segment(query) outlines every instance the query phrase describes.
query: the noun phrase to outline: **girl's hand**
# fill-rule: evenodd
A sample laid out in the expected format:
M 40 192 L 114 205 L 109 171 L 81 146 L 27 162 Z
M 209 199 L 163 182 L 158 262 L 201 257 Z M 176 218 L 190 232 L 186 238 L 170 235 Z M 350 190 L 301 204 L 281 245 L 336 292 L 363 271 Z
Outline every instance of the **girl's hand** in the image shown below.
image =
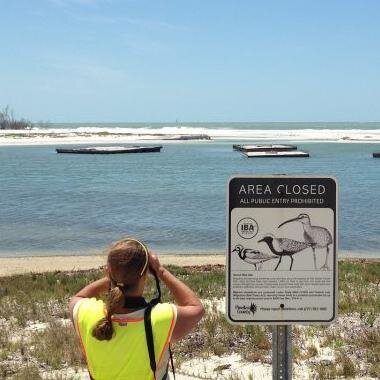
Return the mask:
M 157 275 L 159 278 L 162 273 L 164 269 L 159 260 L 157 256 L 151 252 L 149 252 L 149 259 L 148 263 L 149 265 L 149 269 L 153 270 Z

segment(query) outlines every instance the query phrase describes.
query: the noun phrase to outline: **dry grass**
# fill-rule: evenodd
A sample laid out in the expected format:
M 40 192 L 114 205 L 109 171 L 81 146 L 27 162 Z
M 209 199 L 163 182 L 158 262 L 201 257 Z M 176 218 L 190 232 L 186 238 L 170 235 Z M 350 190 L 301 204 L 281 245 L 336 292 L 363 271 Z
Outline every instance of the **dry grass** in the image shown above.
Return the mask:
M 73 367 L 78 368 L 86 364 L 79 349 L 77 337 L 73 333 L 73 327 L 69 325 L 68 326 L 52 321 L 49 325 L 47 329 L 42 332 L 34 334 L 33 339 L 30 344 L 35 347 L 34 348 L 31 353 L 37 360 L 40 363 L 44 363 L 52 369 L 61 369 L 66 363 Z
M 0 278 L 0 378 L 25 379 L 41 379 L 41 372 L 51 372 L 55 369 L 83 368 L 85 365 L 81 356 L 73 328 L 69 325 L 60 323 L 59 320 L 69 318 L 67 304 L 69 297 L 86 284 L 102 276 L 102 269 L 78 272 L 60 272 L 41 274 L 29 274 Z M 380 263 L 362 263 L 340 262 L 339 305 L 340 315 L 348 319 L 336 323 L 329 327 L 316 326 L 300 327 L 295 326 L 293 330 L 294 358 L 297 362 L 308 362 L 319 379 L 327 378 L 361 376 L 376 376 L 380 371 L 379 365 L 380 341 L 379 330 L 374 324 L 380 313 L 379 287 Z M 174 352 L 178 368 L 183 361 L 196 357 L 220 356 L 225 354 L 238 353 L 246 360 L 252 362 L 271 363 L 271 327 L 255 326 L 235 326 L 228 323 L 223 314 L 219 312 L 214 303 L 195 331 L 174 346 Z M 170 267 L 172 271 L 192 288 L 204 299 L 214 300 L 223 298 L 225 293 L 225 274 L 222 266 L 200 268 L 188 268 Z M 319 361 L 319 356 L 326 347 L 332 348 L 336 358 L 329 361 Z M 36 331 L 29 329 L 30 321 L 45 323 L 47 328 Z M 360 320 L 360 326 L 353 328 L 345 324 L 351 323 L 352 314 L 357 312 L 355 321 Z M 147 298 L 154 294 L 154 282 L 149 282 Z M 305 344 L 311 339 L 317 339 L 320 343 L 320 349 L 313 344 Z M 52 375 L 51 379 L 69 379 L 70 377 L 59 374 Z M 168 299 L 168 292 L 164 289 L 164 299 Z
M 174 345 L 176 356 L 181 361 L 195 357 L 207 357 L 212 355 L 221 356 L 233 352 L 237 352 L 245 359 L 249 361 L 256 361 L 267 362 L 271 347 L 270 337 L 271 333 L 269 328 L 260 326 L 234 326 L 228 323 L 222 314 L 215 310 L 207 313 L 195 331 Z

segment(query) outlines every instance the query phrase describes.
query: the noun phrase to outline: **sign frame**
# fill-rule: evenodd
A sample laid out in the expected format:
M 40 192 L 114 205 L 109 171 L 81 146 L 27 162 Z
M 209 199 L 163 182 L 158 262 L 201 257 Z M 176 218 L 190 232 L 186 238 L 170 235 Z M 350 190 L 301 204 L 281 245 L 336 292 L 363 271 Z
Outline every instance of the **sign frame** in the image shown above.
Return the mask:
M 268 325 L 315 324 L 329 325 L 336 319 L 338 312 L 338 220 L 338 191 L 339 191 L 337 179 L 333 176 L 315 175 L 288 175 L 282 174 L 280 175 L 235 175 L 230 177 L 227 184 L 226 221 L 226 304 L 225 316 L 228 322 L 232 324 L 238 325 L 255 324 Z M 296 180 L 323 180 L 332 181 L 335 190 L 333 214 L 333 225 L 334 225 L 332 250 L 329 254 L 333 256 L 332 260 L 333 264 L 331 277 L 333 282 L 331 299 L 332 297 L 332 317 L 328 319 L 312 319 L 308 318 L 292 319 L 236 319 L 231 316 L 231 295 L 232 291 L 231 280 L 231 253 L 232 249 L 231 242 L 231 232 L 233 227 L 231 225 L 231 215 L 233 208 L 231 208 L 231 198 L 230 189 L 232 181 L 239 180 L 258 180 L 262 179 L 273 180 L 283 180 L 287 181 Z M 308 208 L 307 205 L 299 208 Z M 329 209 L 326 205 L 324 208 Z

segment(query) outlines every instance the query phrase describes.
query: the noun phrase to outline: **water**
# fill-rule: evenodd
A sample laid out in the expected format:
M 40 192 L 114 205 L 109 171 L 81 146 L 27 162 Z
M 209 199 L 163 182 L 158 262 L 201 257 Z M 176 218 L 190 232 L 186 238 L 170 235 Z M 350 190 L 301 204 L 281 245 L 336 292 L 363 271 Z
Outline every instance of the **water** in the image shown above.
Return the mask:
M 310 151 L 311 157 L 307 159 L 247 159 L 237 152 L 232 152 L 232 144 L 240 140 L 219 140 L 206 142 L 165 143 L 161 153 L 122 155 L 60 155 L 55 153 L 55 146 L 5 146 L 0 148 L 0 212 L 0 256 L 74 254 L 83 254 L 102 251 L 107 244 L 125 235 L 136 236 L 145 241 L 158 252 L 224 252 L 225 242 L 225 204 L 227 180 L 234 175 L 285 174 L 332 175 L 337 178 L 339 185 L 339 248 L 346 254 L 378 257 L 380 241 L 380 193 L 379 188 L 380 159 L 372 159 L 372 152 L 380 150 L 380 144 L 356 143 L 341 143 L 297 142 L 299 149 Z M 364 129 L 368 130 L 372 126 L 366 124 Z

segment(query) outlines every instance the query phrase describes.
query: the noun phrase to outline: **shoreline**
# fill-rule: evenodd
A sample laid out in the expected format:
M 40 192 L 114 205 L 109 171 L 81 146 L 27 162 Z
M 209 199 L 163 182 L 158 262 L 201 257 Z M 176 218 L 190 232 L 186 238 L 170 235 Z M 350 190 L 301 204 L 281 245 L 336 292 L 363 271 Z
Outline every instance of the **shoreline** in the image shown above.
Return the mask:
M 12 257 L 0 257 L 0 277 L 5 277 L 22 274 L 31 273 L 40 273 L 60 271 L 76 271 L 96 269 L 106 264 L 106 255 L 96 255 L 64 256 L 34 256 Z M 164 265 L 189 266 L 225 265 L 226 258 L 224 254 L 177 254 L 159 255 L 160 262 Z M 362 262 L 360 263 L 368 262 L 373 263 L 380 262 L 380 257 L 339 257 L 337 261 Z
M 25 138 L 16 139 L 4 138 L 0 137 L 0 146 L 4 147 L 21 146 L 29 147 L 32 146 L 53 146 L 62 145 L 111 144 L 162 144 L 185 143 L 202 143 L 207 144 L 214 142 L 245 141 L 255 141 L 263 143 L 269 143 L 274 141 L 283 142 L 312 143 L 321 143 L 360 144 L 369 144 L 373 145 L 380 144 L 380 139 L 375 139 L 371 140 L 367 139 L 349 139 L 331 138 L 321 139 L 320 137 L 313 139 L 311 138 L 307 139 L 303 137 L 280 137 L 276 136 L 268 137 L 243 137 L 237 136 L 213 137 L 209 140 L 199 139 L 190 139 L 186 140 L 176 139 L 144 138 L 127 138 L 122 136 L 117 138 L 95 138 L 89 137 L 84 139 L 82 138 L 43 138 L 37 139 L 25 137 Z
M 83 256 L 36 256 L 12 257 L 0 257 L 0 277 L 6 277 L 14 275 L 30 273 L 39 273 L 59 271 L 75 271 L 96 269 L 106 264 L 106 255 L 97 255 Z M 159 255 L 160 262 L 164 265 L 188 266 L 217 265 L 225 265 L 225 256 L 222 254 L 214 254 L 180 255 Z

